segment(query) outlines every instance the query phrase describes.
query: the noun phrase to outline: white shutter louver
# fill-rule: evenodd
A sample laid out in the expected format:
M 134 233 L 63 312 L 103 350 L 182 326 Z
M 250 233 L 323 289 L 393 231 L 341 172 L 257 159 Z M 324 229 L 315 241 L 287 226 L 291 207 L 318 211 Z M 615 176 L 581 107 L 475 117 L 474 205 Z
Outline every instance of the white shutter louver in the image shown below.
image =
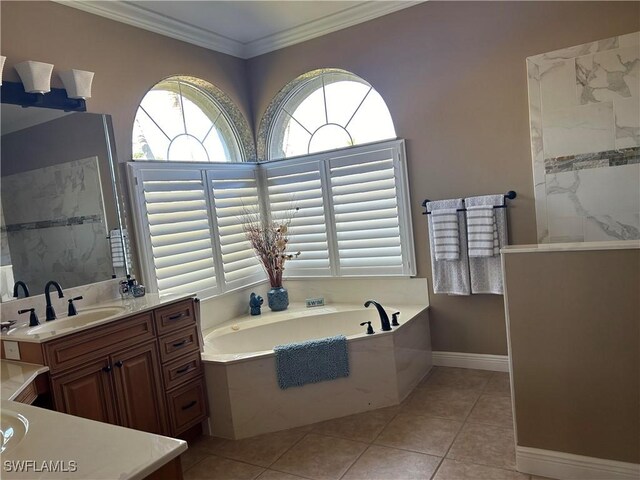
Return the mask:
M 157 283 L 157 288 L 160 293 L 196 293 L 213 294 L 218 292 L 211 239 L 211 226 L 208 213 L 206 194 L 200 170 L 159 169 L 142 171 L 140 176 L 148 229 L 149 239 Z
M 300 256 L 285 263 L 285 276 L 331 276 L 328 246 L 328 239 L 319 162 L 315 162 L 266 165 L 268 204 L 272 221 L 277 221 L 291 214 L 292 209 L 299 208 L 290 224 L 289 235 L 288 253 L 302 252 Z
M 331 195 L 338 252 L 339 272 L 340 276 L 359 275 L 393 275 L 406 274 L 401 237 L 398 192 L 393 149 L 387 148 L 378 150 L 332 158 L 329 162 L 330 172 Z
M 208 172 L 214 200 L 214 207 L 220 244 L 225 286 L 225 291 L 247 285 L 267 278 L 264 271 L 244 233 L 242 224 L 243 216 L 247 211 L 259 213 L 260 205 L 255 165 L 244 168 L 238 166 L 232 170 L 226 169 L 219 169 Z

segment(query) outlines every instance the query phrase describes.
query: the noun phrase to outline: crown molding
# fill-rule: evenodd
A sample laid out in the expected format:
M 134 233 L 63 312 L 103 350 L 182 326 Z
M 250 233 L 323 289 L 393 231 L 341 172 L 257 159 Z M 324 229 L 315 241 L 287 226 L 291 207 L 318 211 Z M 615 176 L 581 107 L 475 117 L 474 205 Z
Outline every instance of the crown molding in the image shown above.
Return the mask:
M 372 0 L 352 7 L 287 30 L 273 34 L 245 44 L 245 58 L 250 58 L 290 46 L 368 21 L 421 3 L 427 0 L 378 1 Z
M 279 32 L 248 43 L 242 43 L 215 33 L 123 1 L 98 2 L 82 0 L 52 0 L 57 3 L 84 11 L 212 50 L 246 59 L 303 42 L 315 38 L 422 3 L 427 0 L 369 1 L 296 27 Z
M 77 0 L 53 0 L 54 2 L 123 23 L 202 47 L 238 57 L 244 58 L 244 44 L 220 35 L 195 26 L 148 10 L 138 6 L 121 1 L 100 2 Z

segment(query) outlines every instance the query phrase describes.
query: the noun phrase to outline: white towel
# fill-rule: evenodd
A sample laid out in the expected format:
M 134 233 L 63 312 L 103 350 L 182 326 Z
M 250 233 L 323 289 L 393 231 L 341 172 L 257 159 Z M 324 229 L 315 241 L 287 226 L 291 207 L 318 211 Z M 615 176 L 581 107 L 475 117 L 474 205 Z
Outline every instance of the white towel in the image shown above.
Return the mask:
M 128 264 L 131 267 L 131 257 L 127 231 L 126 229 L 122 229 L 122 234 L 119 228 L 111 230 L 109 235 L 112 260 L 112 264 L 114 268 L 125 268 L 125 260 L 122 237 L 124 237 L 124 243 L 126 247 L 126 252 Z
M 460 252 L 459 241 L 458 214 L 457 209 L 442 209 L 434 210 L 431 214 L 430 219 L 433 226 L 433 247 L 435 250 L 435 258 L 437 261 L 448 260 L 459 260 L 459 250 Z
M 467 206 L 467 223 L 468 253 L 470 258 L 479 257 L 491 257 L 499 254 L 499 243 L 497 227 L 493 205 L 482 205 L 480 206 Z
M 473 257 L 469 258 L 469 263 L 471 287 L 471 293 L 476 294 L 495 294 L 502 295 L 504 291 L 500 255 L 494 255 L 487 257 Z M 481 206 L 504 206 L 504 195 L 500 194 L 466 198 L 465 203 L 467 210 L 467 215 L 474 207 Z M 493 209 L 497 232 L 498 248 L 508 245 L 506 208 Z
M 431 258 L 433 291 L 437 294 L 466 295 L 470 294 L 469 260 L 467 255 L 466 248 L 459 248 L 459 260 L 436 260 L 434 243 L 433 224 L 429 218 L 428 226 L 431 246 L 430 251 Z M 441 209 L 463 209 L 463 199 L 452 199 L 448 200 L 436 201 L 427 203 L 427 211 L 431 212 Z M 457 212 L 458 224 L 458 244 L 462 246 L 466 245 L 466 227 L 464 221 L 464 212 Z

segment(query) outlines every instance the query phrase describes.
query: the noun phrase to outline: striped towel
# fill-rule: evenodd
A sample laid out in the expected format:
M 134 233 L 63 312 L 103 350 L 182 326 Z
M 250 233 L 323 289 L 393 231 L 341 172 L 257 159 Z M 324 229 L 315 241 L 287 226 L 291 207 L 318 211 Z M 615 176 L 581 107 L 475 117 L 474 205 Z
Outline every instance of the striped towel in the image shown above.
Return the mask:
M 435 251 L 435 258 L 437 261 L 446 260 L 458 260 L 460 256 L 459 233 L 457 208 L 451 209 L 439 209 L 431 211 L 431 219 L 433 231 L 433 247 Z
M 112 229 L 109 236 L 112 259 L 112 264 L 114 268 L 121 268 L 125 267 L 125 255 L 123 247 L 123 242 L 121 236 L 124 238 L 124 242 L 126 246 L 126 253 L 128 265 L 131 265 L 131 256 L 128 236 L 126 229 L 122 229 L 122 234 L 120 229 Z
M 499 245 L 497 224 L 494 213 L 494 209 L 492 205 L 482 205 L 480 206 L 468 206 L 466 214 L 467 220 L 468 246 L 468 253 L 470 258 L 477 257 L 491 257 L 499 254 Z

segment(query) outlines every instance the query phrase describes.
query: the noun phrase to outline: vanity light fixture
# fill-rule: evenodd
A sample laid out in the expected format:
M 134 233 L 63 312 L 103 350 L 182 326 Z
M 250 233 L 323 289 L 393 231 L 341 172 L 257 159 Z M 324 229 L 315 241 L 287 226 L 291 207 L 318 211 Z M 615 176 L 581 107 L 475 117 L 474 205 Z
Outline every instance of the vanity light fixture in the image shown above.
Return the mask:
M 15 66 L 24 86 L 25 92 L 30 93 L 37 93 L 42 94 L 47 93 L 51 90 L 50 83 L 53 65 L 48 63 L 32 61 L 26 61 L 16 64 Z
M 2 85 L 2 74 L 4 65 L 6 60 L 6 56 L 4 56 L 0 55 L 0 85 Z
M 72 69 L 70 70 L 60 72 L 59 75 L 64 85 L 67 92 L 67 96 L 72 99 L 86 99 L 91 97 L 91 88 L 94 72 L 84 71 L 82 70 Z

